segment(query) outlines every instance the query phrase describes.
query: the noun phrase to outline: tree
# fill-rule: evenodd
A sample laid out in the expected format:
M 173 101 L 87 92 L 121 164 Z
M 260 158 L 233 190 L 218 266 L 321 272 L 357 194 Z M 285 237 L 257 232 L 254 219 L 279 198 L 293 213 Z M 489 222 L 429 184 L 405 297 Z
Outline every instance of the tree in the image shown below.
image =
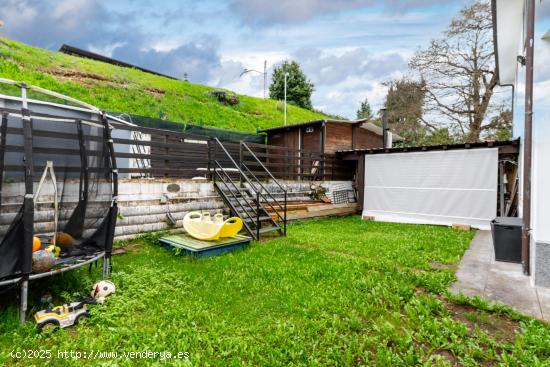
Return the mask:
M 494 97 L 494 91 L 497 86 L 497 76 L 495 71 L 491 7 L 487 1 L 479 0 L 473 4 L 462 9 L 451 22 L 442 39 L 432 40 L 430 46 L 416 52 L 409 65 L 411 69 L 417 72 L 426 84 L 426 116 L 422 120 L 427 127 L 433 130 L 443 127 L 449 128 L 461 141 L 479 141 L 488 131 L 501 128 L 502 119 L 492 118 L 503 109 L 503 104 Z
M 489 126 L 496 126 L 487 130 L 487 137 L 491 139 L 498 140 L 508 140 L 512 138 L 513 115 L 510 109 L 506 109 L 502 111 L 501 110 L 500 114 L 492 118 Z
M 392 132 L 396 133 L 404 138 L 404 144 L 409 146 L 422 144 L 423 140 L 426 135 L 426 128 L 422 122 L 425 96 L 426 94 L 423 80 L 419 82 L 403 78 L 401 79 L 392 81 L 385 84 L 388 88 L 385 105 L 388 116 L 388 126 Z
M 311 96 L 314 90 L 314 86 L 307 78 L 300 68 L 299 64 L 294 61 L 290 62 L 286 61 L 280 66 L 275 68 L 273 72 L 271 85 L 269 87 L 269 94 L 271 99 L 282 100 L 284 99 L 284 75 L 286 71 L 288 73 L 287 80 L 287 102 L 292 103 L 303 108 L 312 109 Z
M 374 117 L 373 116 L 372 110 L 367 98 L 365 98 L 365 99 L 361 104 L 357 112 L 357 119 L 365 119 L 370 120 Z

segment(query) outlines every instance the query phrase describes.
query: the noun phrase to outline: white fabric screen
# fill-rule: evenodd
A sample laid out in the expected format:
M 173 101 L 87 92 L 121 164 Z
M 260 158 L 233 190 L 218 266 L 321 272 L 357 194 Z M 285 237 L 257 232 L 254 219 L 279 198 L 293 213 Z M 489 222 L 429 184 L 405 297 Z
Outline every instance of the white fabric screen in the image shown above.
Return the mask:
M 489 229 L 491 220 L 496 217 L 498 173 L 498 148 L 480 148 L 482 149 L 416 152 L 365 155 L 365 183 L 363 216 L 374 216 L 375 220 L 395 222 L 450 225 L 455 224 L 468 224 L 475 228 Z

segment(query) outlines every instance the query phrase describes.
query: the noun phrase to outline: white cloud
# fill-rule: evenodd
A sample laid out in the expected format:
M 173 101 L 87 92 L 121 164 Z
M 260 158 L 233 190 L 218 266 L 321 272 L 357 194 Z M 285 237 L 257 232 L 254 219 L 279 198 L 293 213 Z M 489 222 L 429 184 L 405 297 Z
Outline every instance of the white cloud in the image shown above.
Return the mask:
M 398 13 L 402 13 L 412 9 L 422 8 L 427 6 L 440 4 L 439 0 L 389 0 L 382 3 L 375 0 L 282 0 L 275 1 L 268 0 L 233 0 L 230 5 L 230 9 L 234 11 L 241 19 L 245 24 L 257 27 L 262 27 L 269 26 L 273 24 L 293 24 L 302 23 L 329 13 L 334 13 L 345 12 L 365 8 L 384 8 L 387 12 Z
M 126 42 L 116 42 L 112 44 L 102 45 L 97 45 L 97 46 L 92 44 L 88 45 L 88 50 L 95 53 L 106 56 L 107 57 L 112 57 L 114 51 L 118 48 L 122 47 L 126 45 Z
M 152 0 L 147 3 L 133 0 L 110 2 L 103 0 L 2 0 L 0 18 L 6 22 L 2 32 L 10 38 L 56 50 L 63 42 L 181 78 L 187 72 L 190 81 L 233 89 L 240 93 L 263 97 L 263 75 L 252 73 L 238 77 L 244 67 L 262 71 L 264 59 L 268 61 L 268 74 L 270 78 L 274 66 L 286 59 L 296 59 L 316 86 L 312 99 L 315 106 L 328 112 L 353 117 L 360 101 L 367 96 L 374 108 L 380 108 L 385 94 L 384 81 L 401 75 L 412 52 L 443 30 L 454 11 L 465 0 L 454 0 L 451 5 L 433 0 L 390 0 L 383 3 L 373 0 L 281 0 L 276 2 L 269 0 L 232 0 L 229 6 L 215 1 L 175 4 Z M 261 23 L 261 27 L 243 27 L 243 21 L 252 26 Z

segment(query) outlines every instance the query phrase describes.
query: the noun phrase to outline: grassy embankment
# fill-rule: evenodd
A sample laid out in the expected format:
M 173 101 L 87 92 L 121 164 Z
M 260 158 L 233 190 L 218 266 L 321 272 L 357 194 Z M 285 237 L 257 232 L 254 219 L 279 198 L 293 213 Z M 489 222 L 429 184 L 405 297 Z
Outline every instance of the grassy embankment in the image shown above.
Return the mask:
M 163 114 L 170 121 L 185 122 L 251 133 L 255 133 L 257 129 L 267 128 L 282 125 L 283 121 L 282 105 L 276 101 L 239 95 L 240 102 L 233 106 L 223 104 L 208 93 L 215 88 L 161 77 L 134 69 L 120 67 L 109 64 L 54 52 L 34 47 L 0 37 L 0 77 L 25 82 L 58 92 L 81 100 L 108 111 L 117 111 L 157 118 Z M 288 110 L 288 122 L 292 123 L 327 118 L 324 114 L 289 105 Z M 16 93 L 17 91 L 0 86 L 0 92 Z

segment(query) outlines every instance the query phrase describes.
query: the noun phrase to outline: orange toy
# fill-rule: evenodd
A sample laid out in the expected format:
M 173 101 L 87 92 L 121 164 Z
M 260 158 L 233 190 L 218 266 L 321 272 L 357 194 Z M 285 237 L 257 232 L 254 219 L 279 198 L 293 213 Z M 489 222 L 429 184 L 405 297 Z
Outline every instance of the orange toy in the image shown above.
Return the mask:
M 41 243 L 40 239 L 38 237 L 34 236 L 33 239 L 33 243 L 32 252 L 36 252 L 36 251 L 40 250 L 42 244 Z

